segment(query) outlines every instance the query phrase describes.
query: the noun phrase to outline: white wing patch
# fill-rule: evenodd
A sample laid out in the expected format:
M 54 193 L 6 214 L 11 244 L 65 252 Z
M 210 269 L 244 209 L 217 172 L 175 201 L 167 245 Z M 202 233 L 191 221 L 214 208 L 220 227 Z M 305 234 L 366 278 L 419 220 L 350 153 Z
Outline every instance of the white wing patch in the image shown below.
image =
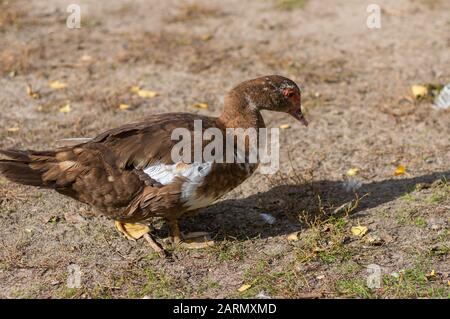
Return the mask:
M 172 165 L 158 164 L 150 166 L 143 170 L 145 174 L 146 174 L 153 179 L 164 185 L 169 185 L 177 177 L 183 177 L 187 180 L 181 185 L 181 200 L 185 202 L 184 206 L 188 207 L 188 210 L 194 210 L 208 205 L 215 201 L 215 198 L 208 197 L 197 193 L 198 186 L 201 186 L 206 176 L 211 172 L 213 162 L 185 164 L 180 162 Z
M 157 165 L 150 166 L 143 170 L 143 172 L 149 176 L 151 178 L 164 185 L 167 185 L 171 183 L 176 176 L 181 176 L 181 174 L 177 174 L 175 170 L 177 164 L 170 165 L 160 164 L 155 164 Z

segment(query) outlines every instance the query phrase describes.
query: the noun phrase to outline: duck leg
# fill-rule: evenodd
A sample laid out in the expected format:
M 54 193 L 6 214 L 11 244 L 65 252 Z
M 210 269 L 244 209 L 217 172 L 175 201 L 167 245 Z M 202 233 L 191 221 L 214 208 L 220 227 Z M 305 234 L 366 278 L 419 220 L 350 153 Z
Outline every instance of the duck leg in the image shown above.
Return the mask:
M 179 223 L 177 219 L 171 219 L 173 220 L 168 220 L 168 224 L 170 232 L 170 238 L 173 244 L 175 245 L 179 245 L 182 241 L 182 236 L 179 227 Z
M 166 258 L 166 252 L 154 239 L 150 234 L 151 228 L 147 225 L 135 223 L 123 223 L 115 220 L 115 225 L 116 229 L 120 234 L 124 235 L 127 239 L 135 241 L 143 237 L 148 243 L 153 250 L 162 258 Z
M 212 246 L 214 245 L 214 241 L 209 238 L 209 234 L 205 232 L 195 232 L 189 233 L 183 236 L 179 228 L 179 224 L 178 220 L 169 220 L 168 223 L 170 231 L 170 235 L 173 245 L 179 245 L 186 248 L 193 249 L 200 249 Z

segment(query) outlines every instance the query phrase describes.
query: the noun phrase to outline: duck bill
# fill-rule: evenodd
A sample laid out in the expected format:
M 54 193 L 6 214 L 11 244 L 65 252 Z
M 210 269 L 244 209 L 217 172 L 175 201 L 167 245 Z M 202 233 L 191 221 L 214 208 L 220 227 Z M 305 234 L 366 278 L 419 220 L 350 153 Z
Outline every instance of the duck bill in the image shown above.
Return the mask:
M 303 125 L 308 126 L 308 121 L 307 121 L 302 113 L 300 108 L 290 112 L 291 115 L 296 119 L 302 123 Z

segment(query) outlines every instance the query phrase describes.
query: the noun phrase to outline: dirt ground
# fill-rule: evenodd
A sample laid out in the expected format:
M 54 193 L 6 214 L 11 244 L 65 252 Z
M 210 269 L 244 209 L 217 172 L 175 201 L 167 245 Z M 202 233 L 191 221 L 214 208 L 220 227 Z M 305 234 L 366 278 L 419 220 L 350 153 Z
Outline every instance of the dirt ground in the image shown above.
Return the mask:
M 410 86 L 417 84 L 445 84 L 450 82 L 450 1 L 440 0 L 375 1 L 381 6 L 381 29 L 368 29 L 366 25 L 368 1 L 347 0 L 159 1 L 81 0 L 81 29 L 66 29 L 67 5 L 76 1 L 47 1 L 0 0 L 0 148 L 47 149 L 58 146 L 61 138 L 94 136 L 104 130 L 139 119 L 151 113 L 182 111 L 219 115 L 224 94 L 240 81 L 268 74 L 284 74 L 301 85 L 306 116 L 311 123 L 307 129 L 283 114 L 263 113 L 267 126 L 292 125 L 281 131 L 280 172 L 273 176 L 256 174 L 217 204 L 182 222 L 183 231 L 209 231 L 215 239 L 215 246 L 200 250 L 174 249 L 172 260 L 160 260 L 143 241 L 132 242 L 119 237 L 111 220 L 95 216 L 88 207 L 50 191 L 15 185 L 0 177 L 0 297 L 7 298 L 202 298 L 268 298 L 350 297 L 371 298 L 450 298 L 450 110 L 435 110 L 429 100 L 411 100 Z M 370 264 L 379 266 L 381 285 L 369 289 L 366 283 Z M 73 264 L 81 270 L 81 286 L 75 289 L 67 285 Z M 133 85 L 160 93 L 156 98 L 141 98 L 129 91 Z M 353 226 L 367 226 L 368 233 L 359 238 L 350 232 Z M 163 222 L 155 221 L 159 238 L 168 236 Z M 276 219 L 272 225 L 265 222 L 260 213 L 270 214 Z M 48 86 L 54 80 L 68 85 L 60 90 Z M 406 167 L 406 174 L 394 175 L 398 164 Z M 208 103 L 208 109 L 193 108 L 194 103 Z M 360 169 L 354 177 L 345 175 L 350 168 Z M 244 291 L 237 291 L 244 284 L 251 286 Z M 120 103 L 131 107 L 120 111 Z

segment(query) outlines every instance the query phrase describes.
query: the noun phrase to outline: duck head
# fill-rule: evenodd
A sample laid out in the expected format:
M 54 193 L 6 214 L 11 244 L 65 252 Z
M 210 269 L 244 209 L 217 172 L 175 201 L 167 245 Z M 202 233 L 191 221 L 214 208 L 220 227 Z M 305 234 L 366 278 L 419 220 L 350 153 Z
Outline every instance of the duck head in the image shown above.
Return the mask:
M 238 97 L 240 101 L 247 109 L 254 110 L 265 110 L 288 113 L 307 127 L 308 123 L 303 114 L 301 108 L 301 91 L 295 82 L 285 77 L 278 75 L 269 75 L 243 82 L 234 88 L 230 93 L 232 99 L 236 99 Z

